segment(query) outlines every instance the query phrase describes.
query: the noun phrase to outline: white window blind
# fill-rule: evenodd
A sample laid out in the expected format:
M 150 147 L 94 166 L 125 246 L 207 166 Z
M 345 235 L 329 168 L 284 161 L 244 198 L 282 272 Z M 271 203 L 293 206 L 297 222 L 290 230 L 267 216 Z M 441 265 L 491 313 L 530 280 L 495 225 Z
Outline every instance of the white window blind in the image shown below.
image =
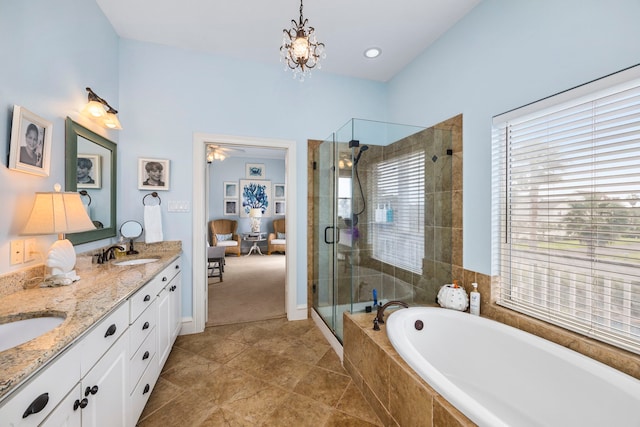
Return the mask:
M 535 103 L 526 107 L 527 114 L 519 116 L 517 110 L 510 112 L 508 120 L 498 117 L 493 121 L 493 267 L 499 290 L 497 303 L 640 354 L 640 79 L 635 79 L 583 96 L 586 87 L 580 87 L 581 97 L 536 111 Z M 545 99 L 544 104 L 553 104 L 553 99 Z
M 378 163 L 373 172 L 373 202 L 370 206 L 370 217 L 374 219 L 371 232 L 373 252 L 373 257 L 381 261 L 415 273 L 421 273 L 424 254 L 424 193 L 425 155 L 423 151 L 401 155 Z M 392 213 L 388 214 L 389 209 Z

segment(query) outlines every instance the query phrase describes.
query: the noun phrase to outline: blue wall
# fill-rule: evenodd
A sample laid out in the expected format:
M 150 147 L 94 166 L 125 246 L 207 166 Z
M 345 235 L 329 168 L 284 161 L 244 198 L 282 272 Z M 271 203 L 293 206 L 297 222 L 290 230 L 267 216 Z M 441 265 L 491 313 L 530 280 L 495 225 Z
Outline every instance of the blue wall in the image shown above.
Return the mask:
M 630 66 L 640 62 L 640 0 L 542 0 L 528 1 L 484 0 L 455 26 L 389 83 L 389 109 L 391 122 L 431 125 L 463 112 L 463 137 L 464 165 L 463 170 L 464 268 L 490 275 L 491 254 L 491 120 L 493 116 Z

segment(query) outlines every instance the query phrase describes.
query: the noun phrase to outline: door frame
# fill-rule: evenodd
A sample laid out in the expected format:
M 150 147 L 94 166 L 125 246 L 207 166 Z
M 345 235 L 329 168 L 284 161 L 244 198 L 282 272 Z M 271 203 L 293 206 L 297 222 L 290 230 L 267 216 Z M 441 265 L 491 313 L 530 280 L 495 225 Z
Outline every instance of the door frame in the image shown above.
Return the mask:
M 208 291 L 207 286 L 207 273 L 206 250 L 207 233 L 206 202 L 208 198 L 206 193 L 207 179 L 206 144 L 229 144 L 233 145 L 285 149 L 285 171 L 286 193 L 286 225 L 287 243 L 285 285 L 285 309 L 288 320 L 299 320 L 307 318 L 307 304 L 297 305 L 296 271 L 297 259 L 297 226 L 296 204 L 291 202 L 295 199 L 297 193 L 296 176 L 296 161 L 297 154 L 295 141 L 230 135 L 201 133 L 193 133 L 193 233 L 192 237 L 193 269 L 193 298 L 192 302 L 193 314 L 193 333 L 204 331 L 206 322 L 207 300 Z

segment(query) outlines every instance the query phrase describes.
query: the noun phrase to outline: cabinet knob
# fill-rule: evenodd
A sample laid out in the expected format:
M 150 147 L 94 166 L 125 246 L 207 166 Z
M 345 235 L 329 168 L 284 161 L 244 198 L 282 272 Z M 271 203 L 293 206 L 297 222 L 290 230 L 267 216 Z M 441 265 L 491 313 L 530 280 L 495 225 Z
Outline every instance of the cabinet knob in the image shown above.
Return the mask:
M 114 324 L 112 324 L 107 330 L 104 337 L 106 338 L 110 336 L 114 335 L 117 329 L 116 325 Z
M 179 269 L 181 267 L 179 265 L 175 265 L 175 269 Z
M 88 405 L 88 400 L 85 398 L 84 397 L 81 401 L 77 400 L 74 403 L 73 407 L 74 411 L 78 409 L 79 408 L 83 409 L 84 408 Z
M 142 327 L 142 330 L 145 330 L 149 328 L 150 326 L 150 325 L 148 321 L 144 323 Z
M 143 355 L 142 360 L 146 360 L 150 356 L 149 351 L 145 351 L 145 353 Z
M 151 299 L 150 295 L 146 294 L 143 300 L 145 302 L 151 301 L 149 300 Z
M 43 393 L 34 400 L 28 407 L 24 413 L 22 417 L 23 419 L 27 417 L 32 414 L 35 414 L 43 410 L 49 401 L 49 397 L 48 393 Z
M 84 395 L 86 396 L 90 395 L 88 394 L 94 395 L 98 392 L 98 388 L 99 389 L 97 385 L 92 386 L 94 387 L 86 387 Z
M 165 282 L 169 279 L 165 276 L 165 277 L 162 278 L 162 281 Z
M 149 392 L 150 388 L 150 385 L 148 384 L 146 384 L 143 391 L 143 395 Z

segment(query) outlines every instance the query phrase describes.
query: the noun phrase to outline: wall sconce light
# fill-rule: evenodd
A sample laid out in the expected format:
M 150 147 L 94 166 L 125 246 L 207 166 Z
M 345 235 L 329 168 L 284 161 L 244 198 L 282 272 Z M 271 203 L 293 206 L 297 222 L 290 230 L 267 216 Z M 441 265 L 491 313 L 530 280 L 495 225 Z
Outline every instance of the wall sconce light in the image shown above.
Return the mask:
M 71 242 L 64 237 L 64 233 L 74 233 L 96 229 L 87 213 L 78 193 L 74 192 L 61 192 L 61 184 L 55 184 L 53 192 L 37 192 L 32 210 L 22 235 L 43 235 L 58 234 L 58 240 L 52 244 L 48 252 L 46 265 L 51 268 L 51 275 L 46 279 L 53 280 L 57 284 L 69 284 L 80 279 L 76 274 L 74 269 L 76 262 L 76 254 Z
M 102 123 L 106 128 L 121 130 L 122 128 L 117 115 L 118 111 L 112 107 L 103 99 L 93 92 L 91 88 L 87 87 L 86 89 L 88 93 L 88 102 L 81 113 L 87 116 Z

